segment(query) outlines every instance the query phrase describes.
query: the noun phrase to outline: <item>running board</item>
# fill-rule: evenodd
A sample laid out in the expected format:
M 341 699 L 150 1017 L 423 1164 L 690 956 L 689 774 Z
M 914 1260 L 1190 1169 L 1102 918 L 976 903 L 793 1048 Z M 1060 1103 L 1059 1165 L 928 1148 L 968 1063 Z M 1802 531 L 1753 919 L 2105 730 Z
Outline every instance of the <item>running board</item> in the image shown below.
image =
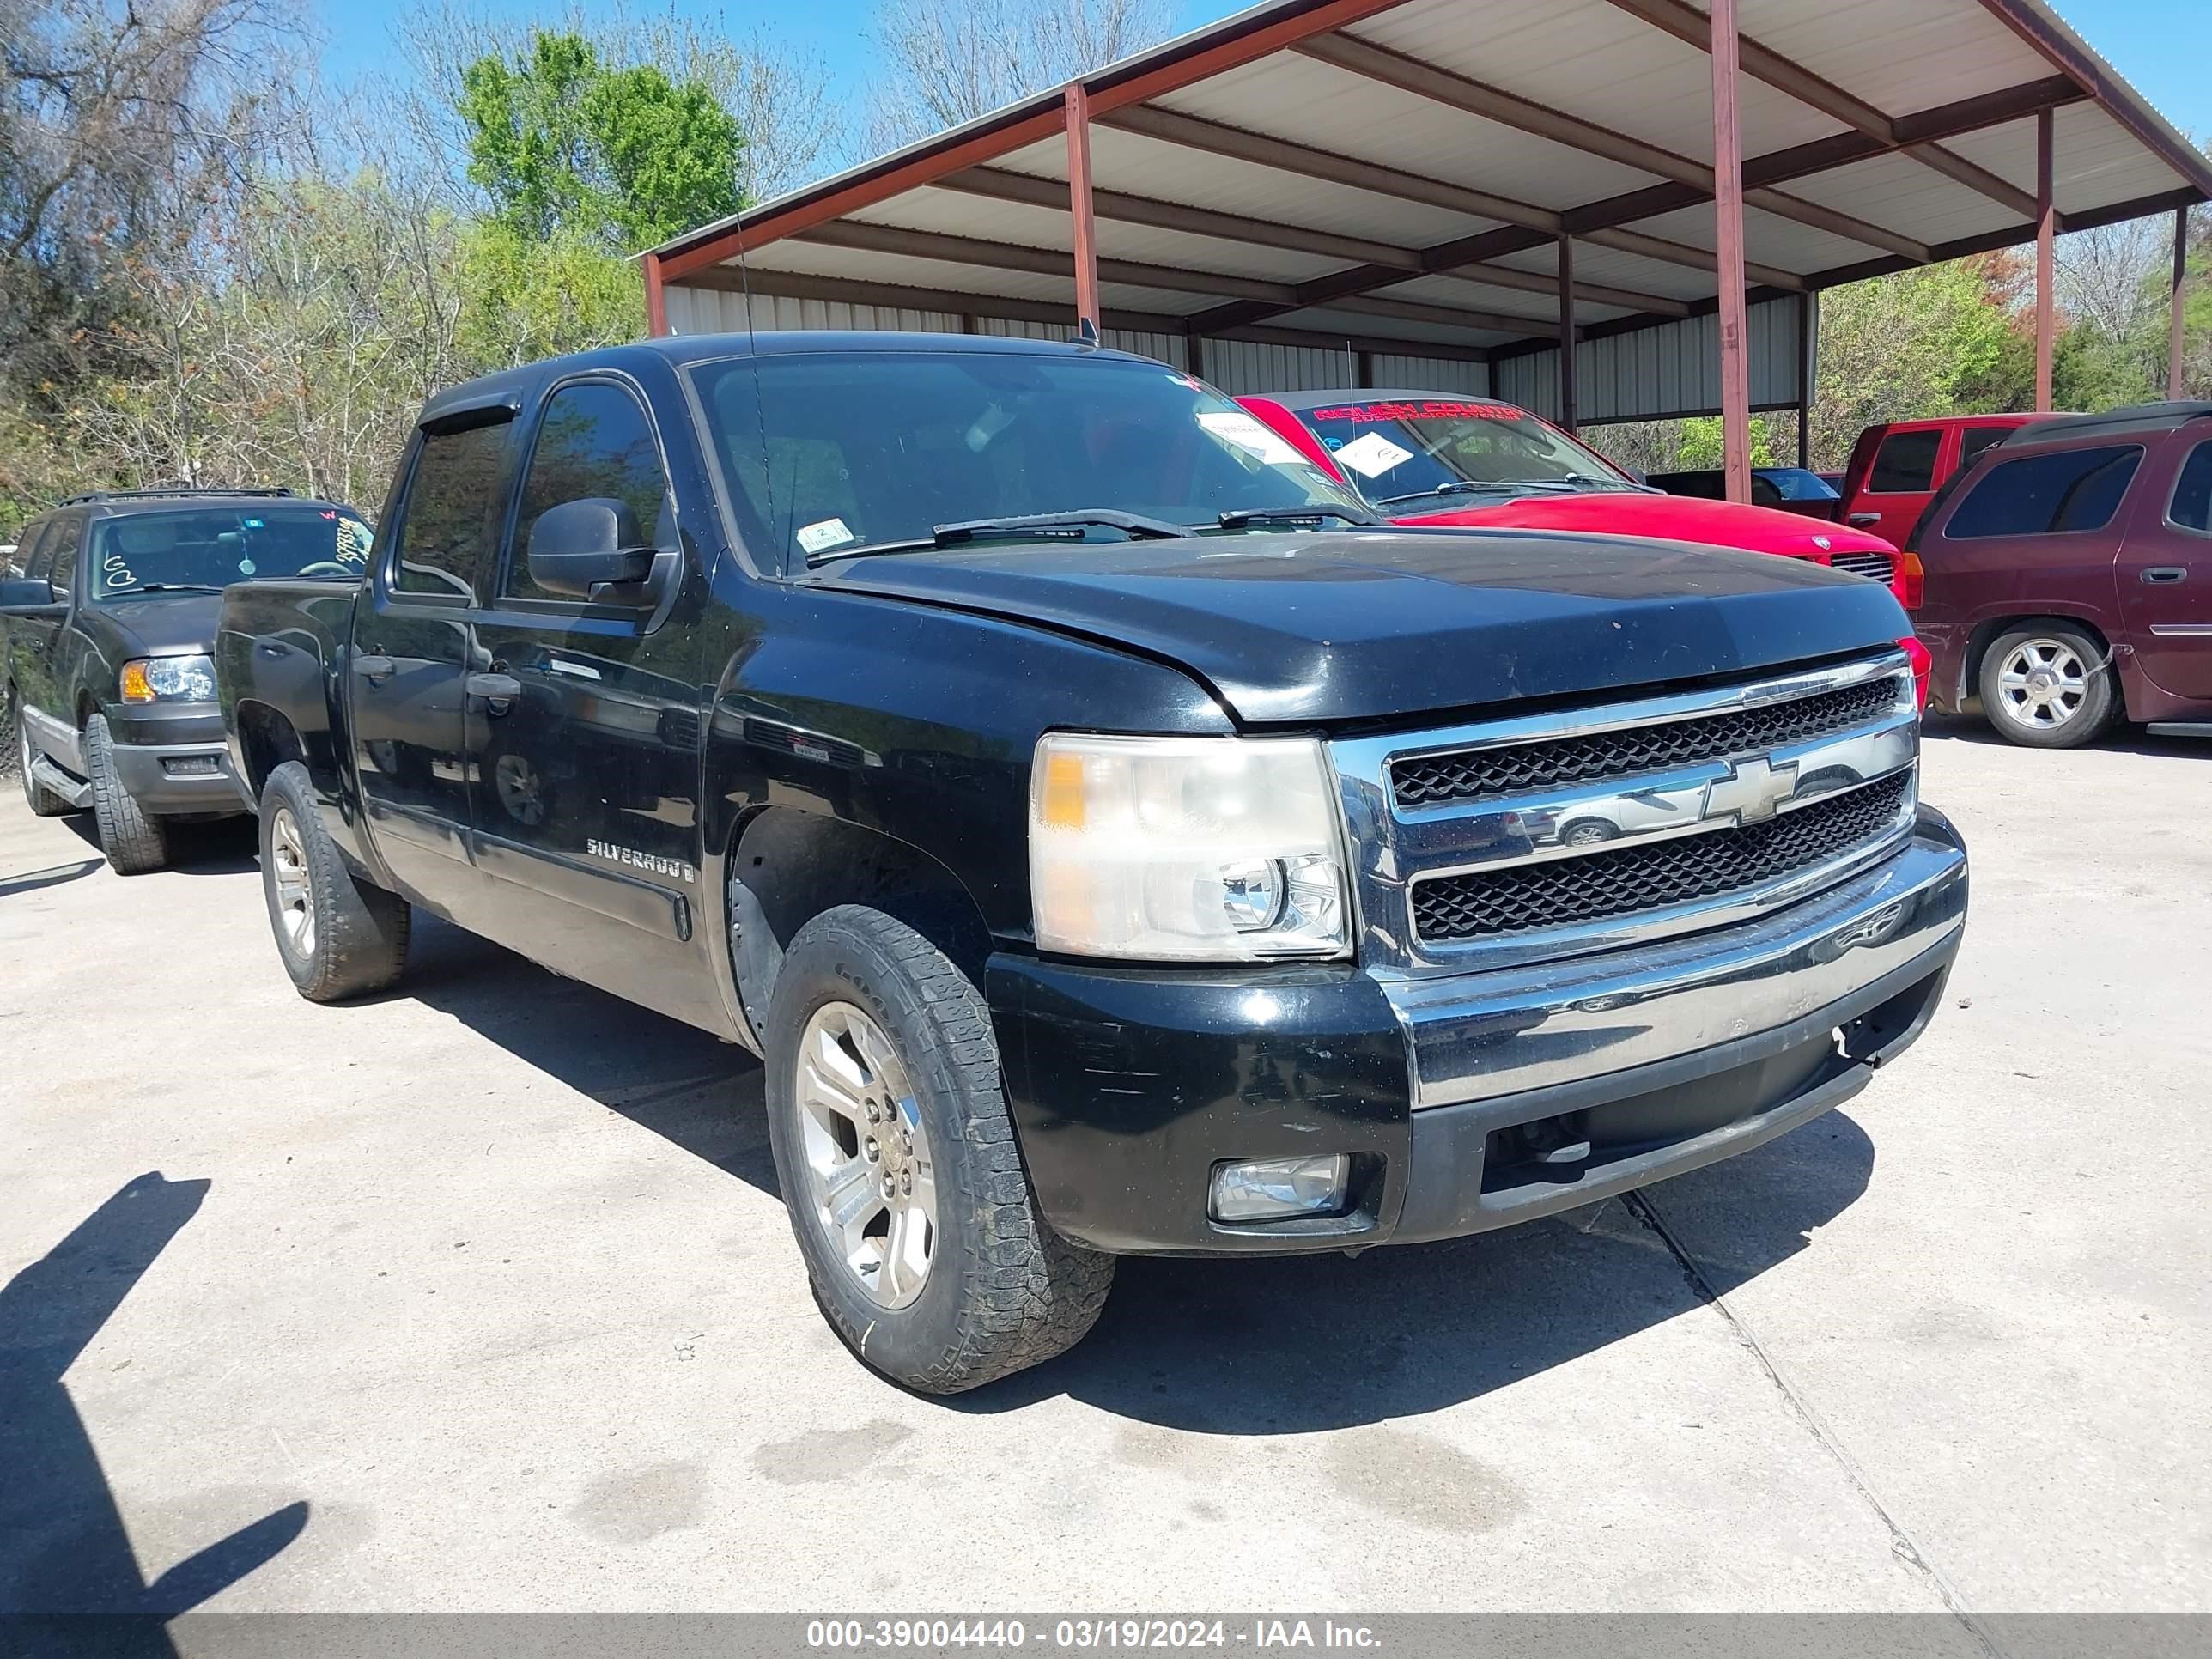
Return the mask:
M 32 763 L 32 777 L 45 789 L 67 801 L 71 807 L 81 810 L 90 807 L 93 799 L 93 787 L 89 781 L 75 778 L 42 755 Z
M 2154 721 L 2149 723 L 2147 729 L 2150 734 L 2158 736 L 2212 738 L 2212 721 Z

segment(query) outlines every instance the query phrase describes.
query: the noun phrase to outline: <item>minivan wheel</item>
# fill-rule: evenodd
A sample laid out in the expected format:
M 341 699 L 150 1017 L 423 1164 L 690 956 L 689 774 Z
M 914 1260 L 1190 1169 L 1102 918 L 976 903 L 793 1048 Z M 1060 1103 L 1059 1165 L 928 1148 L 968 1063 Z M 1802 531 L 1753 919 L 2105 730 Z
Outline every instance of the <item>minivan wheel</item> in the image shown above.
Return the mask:
M 48 817 L 64 815 L 71 810 L 69 801 L 38 783 L 33 775 L 33 764 L 39 754 L 33 743 L 18 695 L 11 693 L 8 709 L 16 737 L 17 760 L 21 787 L 30 811 L 36 817 Z
M 302 763 L 290 761 L 276 769 L 264 787 L 260 809 L 260 857 L 265 898 L 281 959 L 300 994 L 312 1001 L 328 1002 L 388 988 L 403 973 L 411 927 L 411 908 L 404 898 L 355 878 L 322 823 L 309 775 Z
M 894 1381 L 924 1393 L 949 1394 L 975 1388 L 1056 1356 L 1079 1340 L 1097 1320 L 1112 1283 L 1114 1258 L 1082 1249 L 1054 1232 L 1036 1208 L 1007 1109 L 988 1011 L 972 981 L 927 939 L 882 911 L 843 905 L 810 921 L 794 937 L 776 978 L 765 1032 L 769 1128 L 780 1185 L 816 1298 L 834 1330 L 862 1362 Z
M 146 873 L 167 868 L 171 859 L 167 830 L 160 818 L 146 812 L 124 786 L 115 769 L 109 726 L 104 715 L 94 713 L 88 720 L 82 738 L 87 771 L 91 784 L 95 826 L 100 848 L 112 870 L 120 876 Z
M 2026 746 L 2060 750 L 2086 746 L 2103 732 L 2118 712 L 2118 701 L 2105 646 L 2087 630 L 2064 624 L 2052 623 L 2009 631 L 1992 643 L 1981 659 L 1979 688 L 1984 712 L 1996 731 L 2010 741 Z

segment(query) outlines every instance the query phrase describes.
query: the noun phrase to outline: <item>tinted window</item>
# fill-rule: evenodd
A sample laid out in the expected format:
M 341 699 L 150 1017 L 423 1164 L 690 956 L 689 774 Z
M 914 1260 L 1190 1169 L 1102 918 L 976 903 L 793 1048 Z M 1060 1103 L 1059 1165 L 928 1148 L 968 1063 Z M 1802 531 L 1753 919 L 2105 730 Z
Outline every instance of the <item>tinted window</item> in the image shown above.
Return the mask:
M 1386 399 L 1303 409 L 1297 416 L 1370 501 L 1381 507 L 1462 494 L 1504 495 L 1555 492 L 1559 486 L 1617 489 L 1633 488 L 1623 474 L 1600 456 L 1517 407 L 1479 399 Z
M 1796 501 L 1827 501 L 1838 499 L 1837 492 L 1819 475 L 1808 470 L 1794 468 L 1760 469 L 1753 477 L 1765 481 L 1775 489 L 1781 499 Z
M 48 567 L 43 573 L 58 594 L 66 594 L 75 586 L 77 556 L 82 537 L 85 520 L 80 514 L 57 520 L 39 550 L 39 558 Z
M 2109 446 L 2057 452 L 2005 462 L 1990 470 L 1963 500 L 1942 532 L 1948 540 L 2096 530 L 2110 522 L 2143 453 L 2139 446 Z
M 1983 453 L 1999 444 L 2016 428 L 1999 427 L 1973 427 L 1962 429 L 1960 471 L 1972 465 Z
M 674 525 L 668 509 L 668 486 L 653 431 L 636 398 L 621 387 L 605 383 L 585 383 L 562 388 L 548 403 L 523 486 L 513 547 L 501 591 L 510 597 L 569 599 L 573 597 L 547 593 L 529 580 L 526 556 L 530 532 L 539 517 L 550 508 L 578 499 L 612 498 L 627 506 L 642 538 L 659 547 L 674 546 Z
M 400 592 L 473 601 L 498 508 L 503 501 L 504 463 L 511 422 L 503 419 L 495 423 L 426 433 L 416 461 L 395 540 L 392 587 Z
M 697 371 L 710 438 L 723 463 L 744 537 L 771 568 L 798 568 L 808 556 L 931 538 L 933 527 L 989 518 L 1106 508 L 1218 533 L 1221 513 L 1328 505 L 1365 516 L 1356 499 L 1254 416 L 1188 376 L 1161 364 L 1090 355 L 950 350 L 783 353 L 702 365 Z M 1194 540 L 1191 556 L 1219 550 L 1218 543 Z M 1085 534 L 1119 541 L 1123 532 L 1102 527 Z
M 2212 532 L 2212 439 L 2196 444 L 2184 465 L 2176 484 L 2167 518 L 2175 526 L 2203 532 Z
M 25 578 L 42 578 L 46 574 L 50 549 L 41 545 L 41 541 L 51 526 L 51 521 L 33 523 L 27 527 L 14 558 L 17 568 Z
M 1942 434 L 1939 428 L 1895 432 L 1884 438 L 1875 460 L 1868 489 L 1874 493 L 1911 493 L 1931 489 Z

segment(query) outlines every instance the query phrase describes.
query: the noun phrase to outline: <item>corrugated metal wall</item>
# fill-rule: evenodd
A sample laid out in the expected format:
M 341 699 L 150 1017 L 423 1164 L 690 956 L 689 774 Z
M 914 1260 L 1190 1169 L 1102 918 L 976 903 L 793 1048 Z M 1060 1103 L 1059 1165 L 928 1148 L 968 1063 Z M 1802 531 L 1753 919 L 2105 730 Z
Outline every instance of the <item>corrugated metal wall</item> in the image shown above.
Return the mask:
M 1716 412 L 1720 404 L 1717 317 L 1706 315 L 1580 343 L 1577 352 L 1578 419 L 1584 422 L 1652 419 Z M 1800 380 L 1798 315 L 1802 299 L 1792 295 L 1754 304 L 1747 313 L 1750 399 L 1754 407 L 1794 404 L 1798 400 Z M 1558 354 L 1555 349 L 1504 360 L 1491 366 L 1495 395 L 1553 419 L 1559 415 Z
M 1209 382 L 1234 395 L 1346 387 L 1358 382 L 1357 359 L 1348 351 L 1208 339 L 1202 345 L 1203 369 Z M 752 297 L 752 326 L 761 329 L 898 330 L 961 333 L 964 320 L 957 313 L 757 295 Z M 1489 368 L 1484 364 L 1378 353 L 1371 362 L 1375 385 L 1463 394 L 1488 394 L 1491 390 Z M 741 293 L 672 284 L 664 291 L 670 328 L 678 335 L 744 331 L 747 328 L 747 297 Z M 1184 341 L 1179 335 L 1106 330 L 1101 342 L 1109 348 L 1146 356 L 1179 368 L 1188 368 Z M 1066 341 L 1073 337 L 1073 326 L 978 316 L 973 324 L 975 332 L 1000 337 Z

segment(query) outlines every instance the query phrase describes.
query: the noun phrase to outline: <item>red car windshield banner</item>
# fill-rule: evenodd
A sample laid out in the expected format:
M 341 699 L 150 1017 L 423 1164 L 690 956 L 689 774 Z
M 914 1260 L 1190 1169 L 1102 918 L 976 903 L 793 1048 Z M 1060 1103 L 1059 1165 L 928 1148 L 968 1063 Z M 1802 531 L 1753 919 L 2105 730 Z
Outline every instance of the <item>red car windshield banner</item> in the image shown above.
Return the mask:
M 1529 419 L 1525 411 L 1512 406 L 1492 404 L 1437 400 L 1418 402 L 1382 403 L 1318 408 L 1307 412 L 1306 418 L 1314 422 L 1375 422 L 1407 420 L 1480 419 L 1516 421 Z

